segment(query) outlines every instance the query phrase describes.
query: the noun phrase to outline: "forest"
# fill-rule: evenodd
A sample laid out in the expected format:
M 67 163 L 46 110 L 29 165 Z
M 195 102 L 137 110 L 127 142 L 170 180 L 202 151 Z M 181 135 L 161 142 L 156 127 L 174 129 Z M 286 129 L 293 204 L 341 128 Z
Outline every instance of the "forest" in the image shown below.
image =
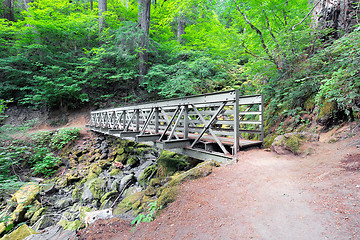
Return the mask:
M 73 109 L 89 105 L 98 107 L 115 106 L 164 98 L 169 98 L 238 88 L 244 95 L 261 93 L 265 95 L 268 125 L 290 116 L 300 122 L 302 115 L 316 110 L 319 119 L 326 115 L 325 124 L 359 117 L 359 63 L 360 51 L 359 40 L 358 1 L 338 1 L 338 7 L 329 1 L 285 0 L 263 1 L 252 0 L 244 2 L 237 0 L 170 0 L 150 1 L 110 0 L 88 1 L 42 0 L 26 1 L 4 0 L 0 9 L 0 32 L 1 36 L 0 55 L 0 98 L 13 104 L 54 109 Z
M 45 180 L 67 193 L 57 197 L 80 201 L 84 205 L 103 209 L 114 206 L 126 187 L 133 188 L 134 181 L 143 190 L 148 189 L 151 177 L 162 177 L 159 182 L 179 171 L 188 170 L 190 164 L 179 155 L 146 147 L 141 144 L 98 136 L 83 137 L 80 128 L 65 128 L 28 134 L 24 134 L 33 126 L 34 122 L 22 122 L 20 126 L 6 125 L 7 110 L 16 107 L 65 113 L 85 110 L 122 106 L 135 103 L 236 89 L 243 95 L 263 94 L 264 100 L 265 148 L 269 147 L 277 136 L 292 132 L 301 132 L 305 130 L 310 133 L 324 132 L 344 122 L 357 121 L 355 129 L 360 125 L 360 0 L 274 0 L 270 1 L 248 0 L 24 0 L 1 0 L 0 5 L 0 236 L 11 231 L 17 224 L 38 222 L 46 208 L 38 208 L 39 214 L 32 213 L 25 205 L 22 219 L 9 217 L 14 206 L 7 206 L 6 198 L 30 180 Z M 93 196 L 84 196 L 91 190 L 89 186 L 100 179 L 101 172 L 106 175 L 119 177 L 122 188 L 112 188 Z M 141 220 L 147 216 L 153 221 L 153 215 L 140 215 L 147 206 L 160 209 L 156 202 L 148 202 L 142 199 L 119 204 L 120 211 L 133 209 Z M 161 191 L 150 193 L 167 203 L 175 200 L 173 192 L 161 185 Z M 133 174 L 123 174 L 123 168 L 138 169 L 137 177 Z M 75 145 L 80 136 L 83 146 Z M 51 189 L 44 191 L 53 198 Z M 206 175 L 210 166 L 204 165 Z M 81 208 L 73 212 L 81 215 Z M 151 164 L 141 169 L 144 162 Z M 75 231 L 85 226 L 76 225 Z M 174 180 L 177 185 L 184 180 Z M 152 181 L 158 188 L 160 183 Z

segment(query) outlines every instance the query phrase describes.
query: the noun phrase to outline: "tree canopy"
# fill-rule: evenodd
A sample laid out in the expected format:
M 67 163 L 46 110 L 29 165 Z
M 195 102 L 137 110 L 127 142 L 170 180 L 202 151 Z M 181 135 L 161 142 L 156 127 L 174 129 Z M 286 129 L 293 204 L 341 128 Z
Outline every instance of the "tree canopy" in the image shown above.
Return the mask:
M 342 38 L 329 40 L 327 36 L 331 29 L 321 29 L 313 26 L 311 15 L 315 7 L 306 0 L 243 1 L 237 0 L 160 0 L 156 1 L 142 0 L 137 1 L 123 0 L 94 1 L 42 0 L 27 1 L 3 0 L 0 23 L 0 99 L 13 99 L 14 103 L 32 106 L 47 106 L 53 108 L 75 108 L 87 103 L 103 106 L 116 105 L 134 101 L 144 101 L 161 98 L 177 97 L 227 89 L 240 89 L 242 94 L 265 93 L 268 113 L 279 112 L 281 117 L 300 113 L 308 106 L 312 109 L 323 106 L 325 102 L 333 102 L 335 108 L 351 118 L 359 112 L 359 68 L 352 63 L 359 60 L 359 47 L 353 40 L 359 38 L 359 29 L 354 26 L 352 33 L 344 33 Z M 8 18 L 7 1 L 14 1 L 13 18 Z M 349 83 L 345 86 L 341 84 L 345 77 Z

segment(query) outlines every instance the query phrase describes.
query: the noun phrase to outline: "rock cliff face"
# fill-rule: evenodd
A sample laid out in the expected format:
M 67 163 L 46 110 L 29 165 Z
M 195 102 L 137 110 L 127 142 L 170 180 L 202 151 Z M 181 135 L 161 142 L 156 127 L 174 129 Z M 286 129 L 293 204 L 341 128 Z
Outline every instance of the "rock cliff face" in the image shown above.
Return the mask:
M 332 29 L 336 30 L 332 32 L 333 37 L 339 37 L 339 31 L 349 32 L 353 29 L 354 25 L 359 24 L 359 6 L 360 0 L 311 0 L 308 2 L 312 5 L 316 4 L 313 13 L 313 22 L 314 26 L 323 29 Z

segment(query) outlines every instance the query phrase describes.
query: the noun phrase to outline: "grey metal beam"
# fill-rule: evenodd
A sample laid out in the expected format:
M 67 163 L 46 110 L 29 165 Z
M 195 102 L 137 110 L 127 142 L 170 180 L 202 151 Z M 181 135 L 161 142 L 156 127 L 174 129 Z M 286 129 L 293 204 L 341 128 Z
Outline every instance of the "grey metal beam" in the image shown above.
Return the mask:
M 178 149 L 172 149 L 171 151 L 181 154 L 198 159 L 205 161 L 212 160 L 219 162 L 226 163 L 227 163 L 233 159 L 231 155 L 217 154 L 219 153 L 204 151 L 206 150 L 196 149 L 185 148 L 182 148 Z
M 136 141 L 140 142 L 144 142 L 155 141 L 159 139 L 161 135 L 162 134 L 152 134 L 148 135 L 138 135 L 135 137 Z
M 125 138 L 130 137 L 135 138 L 136 136 L 140 134 L 140 132 L 126 131 L 127 132 L 122 132 L 118 133 L 121 135 L 119 136 Z
M 161 141 L 162 142 L 157 141 L 156 143 L 156 147 L 160 149 L 165 149 L 165 150 L 169 149 L 184 148 L 188 146 L 190 146 L 191 141 L 188 139 L 179 139 L 179 140 Z

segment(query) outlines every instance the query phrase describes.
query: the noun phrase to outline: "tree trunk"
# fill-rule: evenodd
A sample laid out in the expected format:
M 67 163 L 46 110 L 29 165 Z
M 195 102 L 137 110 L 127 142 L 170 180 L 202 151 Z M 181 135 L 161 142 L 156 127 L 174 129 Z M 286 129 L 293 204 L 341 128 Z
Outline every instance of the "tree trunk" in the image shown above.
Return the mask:
M 185 32 L 186 23 L 184 19 L 184 15 L 182 14 L 181 14 L 178 19 L 177 36 L 177 41 L 180 43 L 184 42 L 182 40 L 182 36 Z
M 313 22 L 314 26 L 320 29 L 327 29 L 331 28 L 335 31 L 332 32 L 333 37 L 338 38 L 339 36 L 339 31 L 343 31 L 348 32 L 352 30 L 354 26 L 358 23 L 358 19 L 356 18 L 358 14 L 358 10 L 356 4 L 360 2 L 359 0 L 310 0 L 309 3 L 313 5 L 313 4 L 317 4 L 314 9 L 313 16 Z
M 139 22 L 140 27 L 142 36 L 141 37 L 140 46 L 141 50 L 139 54 L 139 84 L 143 80 L 143 76 L 147 74 L 148 68 L 148 55 L 147 51 L 148 45 L 149 30 L 150 22 L 150 16 L 151 0 L 139 0 L 139 10 L 138 14 Z
M 105 17 L 103 13 L 106 11 L 107 11 L 107 0 L 99 0 L 99 34 L 101 34 L 105 25 Z
M 15 21 L 14 12 L 14 0 L 3 0 L 3 18 L 4 18 L 10 21 Z

